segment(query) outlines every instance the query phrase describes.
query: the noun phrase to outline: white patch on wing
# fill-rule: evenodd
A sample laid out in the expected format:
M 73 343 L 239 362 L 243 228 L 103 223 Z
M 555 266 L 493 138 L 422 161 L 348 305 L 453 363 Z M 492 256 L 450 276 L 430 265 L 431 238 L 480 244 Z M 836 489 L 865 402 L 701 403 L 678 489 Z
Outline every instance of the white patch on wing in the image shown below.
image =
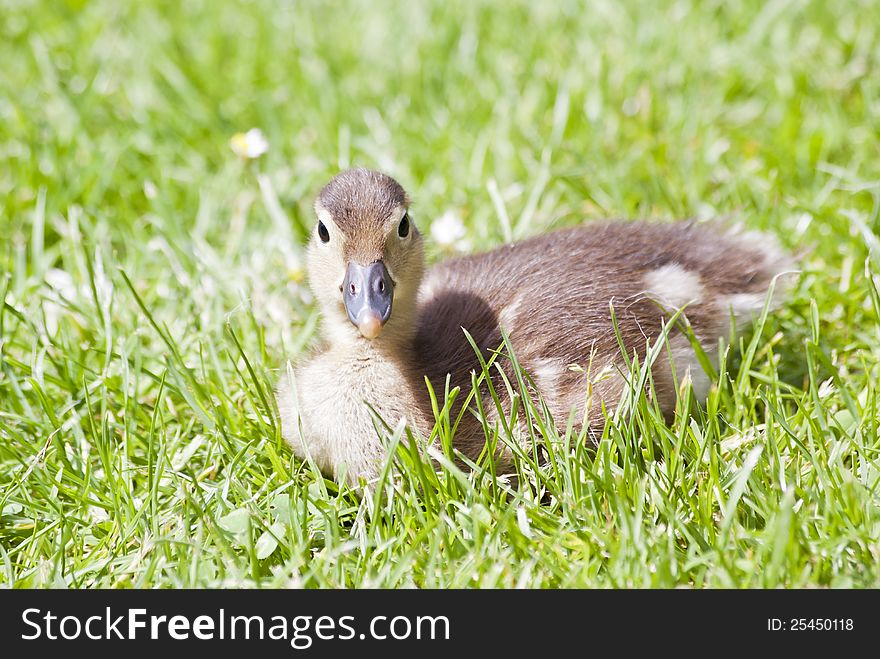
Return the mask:
M 687 380 L 691 382 L 695 398 L 703 401 L 708 395 L 710 384 L 710 380 L 699 361 L 695 352 L 688 338 L 684 336 L 677 336 L 669 339 L 669 345 L 672 363 L 679 386 Z
M 565 369 L 563 364 L 558 360 L 550 358 L 537 358 L 532 363 L 529 372 L 539 392 L 549 406 L 555 403 L 558 396 L 559 386 L 559 381 Z
M 647 295 L 664 305 L 675 308 L 680 308 L 689 303 L 698 302 L 703 294 L 703 288 L 699 275 L 677 264 L 672 263 L 648 272 L 644 277 Z
M 498 321 L 499 327 L 505 330 L 509 335 L 513 330 L 517 312 L 521 304 L 522 298 L 518 298 L 503 308 L 500 313 Z
M 727 232 L 727 238 L 737 242 L 746 250 L 762 257 L 761 265 L 767 267 L 774 267 L 778 269 L 784 269 L 792 266 L 791 259 L 780 245 L 775 235 L 769 233 L 753 230 L 748 230 L 743 224 L 739 223 Z

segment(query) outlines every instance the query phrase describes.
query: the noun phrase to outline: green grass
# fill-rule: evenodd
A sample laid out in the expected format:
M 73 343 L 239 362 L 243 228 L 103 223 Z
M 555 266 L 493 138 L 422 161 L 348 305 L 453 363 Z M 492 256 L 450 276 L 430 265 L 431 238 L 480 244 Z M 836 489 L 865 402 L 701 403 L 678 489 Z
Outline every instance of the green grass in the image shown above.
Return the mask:
M 694 586 L 699 587 L 880 586 L 880 298 L 877 293 L 880 264 L 880 34 L 878 2 L 479 2 L 460 0 L 414 3 L 28 1 L 0 0 L 0 393 L 0 584 L 7 587 L 308 586 Z M 666 425 L 644 397 L 636 398 L 592 452 L 573 434 L 547 428 L 540 402 L 521 397 L 551 458 L 546 464 L 524 453 L 515 483 L 448 465 L 436 473 L 402 446 L 382 485 L 363 498 L 322 478 L 292 456 L 279 434 L 271 387 L 316 337 L 316 313 L 302 278 L 302 246 L 313 221 L 310 205 L 318 189 L 338 168 L 357 164 L 382 169 L 398 178 L 416 199 L 413 216 L 423 230 L 447 210 L 463 217 L 471 246 L 483 248 L 559 226 L 605 217 L 675 218 L 740 213 L 751 227 L 773 231 L 788 247 L 805 252 L 802 277 L 787 303 L 727 354 L 706 407 Z M 271 148 L 261 159 L 243 163 L 228 148 L 231 135 L 257 125 L 265 131 Z

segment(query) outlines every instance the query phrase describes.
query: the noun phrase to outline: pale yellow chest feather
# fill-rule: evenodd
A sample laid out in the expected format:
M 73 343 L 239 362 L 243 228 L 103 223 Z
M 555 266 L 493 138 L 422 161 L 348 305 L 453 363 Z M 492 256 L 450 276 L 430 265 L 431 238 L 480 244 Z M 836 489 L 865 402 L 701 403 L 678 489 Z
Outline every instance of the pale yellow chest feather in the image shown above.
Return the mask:
M 384 438 L 391 434 L 379 418 L 393 429 L 403 419 L 412 426 L 414 419 L 410 418 L 416 408 L 406 387 L 404 373 L 393 361 L 341 358 L 331 353 L 324 353 L 301 365 L 282 379 L 278 393 L 283 435 L 298 456 L 304 459 L 310 456 L 321 470 L 338 478 L 345 472 L 345 479 L 354 485 L 362 477 L 368 480 L 375 477 L 386 453 Z

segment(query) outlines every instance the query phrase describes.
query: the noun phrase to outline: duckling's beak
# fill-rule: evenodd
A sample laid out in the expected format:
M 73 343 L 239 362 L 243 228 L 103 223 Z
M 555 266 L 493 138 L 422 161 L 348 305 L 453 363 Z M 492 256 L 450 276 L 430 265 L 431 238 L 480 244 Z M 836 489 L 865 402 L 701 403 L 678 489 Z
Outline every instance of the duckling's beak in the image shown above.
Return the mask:
M 342 288 L 344 304 L 350 321 L 357 327 L 362 336 L 368 339 L 377 338 L 391 314 L 393 295 L 393 282 L 387 269 L 381 260 L 365 266 L 352 262 L 348 265 Z

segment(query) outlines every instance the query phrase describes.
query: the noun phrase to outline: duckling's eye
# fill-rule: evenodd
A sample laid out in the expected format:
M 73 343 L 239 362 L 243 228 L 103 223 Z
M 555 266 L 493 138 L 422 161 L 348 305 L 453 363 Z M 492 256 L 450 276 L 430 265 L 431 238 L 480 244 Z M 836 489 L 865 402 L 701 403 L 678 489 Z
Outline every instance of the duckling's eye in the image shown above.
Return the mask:
M 409 233 L 410 227 L 410 223 L 408 213 L 405 213 L 399 224 L 398 229 L 398 235 L 402 238 L 406 237 Z
M 329 233 L 326 227 L 320 220 L 318 223 L 318 233 L 320 240 L 324 243 L 329 242 L 330 238 Z

